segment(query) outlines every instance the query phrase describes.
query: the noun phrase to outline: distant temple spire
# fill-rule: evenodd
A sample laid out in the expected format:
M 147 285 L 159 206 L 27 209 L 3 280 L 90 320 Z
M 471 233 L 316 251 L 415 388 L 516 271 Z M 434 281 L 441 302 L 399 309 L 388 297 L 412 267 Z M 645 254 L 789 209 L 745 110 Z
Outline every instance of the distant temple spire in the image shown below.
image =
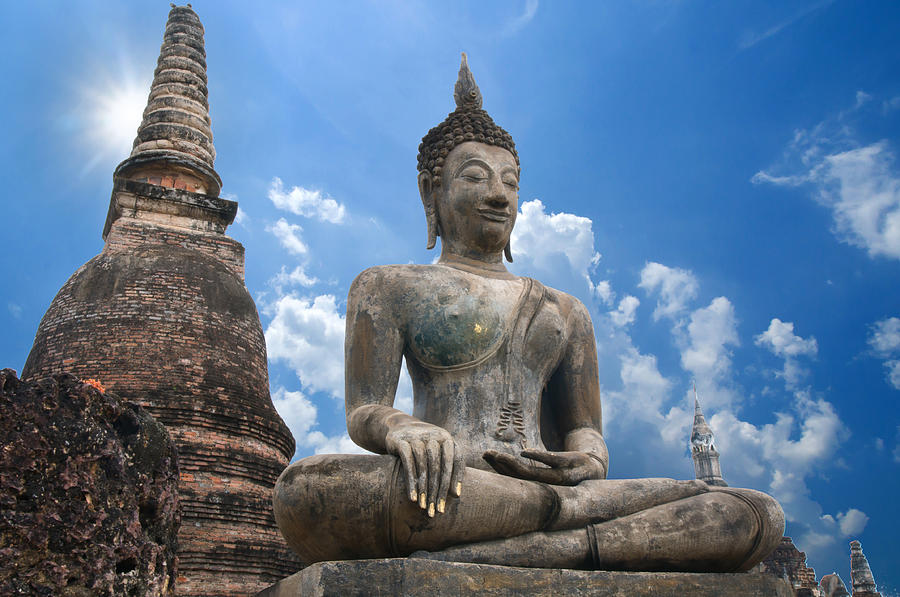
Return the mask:
M 868 562 L 866 557 L 862 551 L 860 542 L 855 540 L 850 543 L 851 555 L 851 575 L 852 593 L 853 597 L 880 597 Z
M 820 582 L 820 586 L 824 597 L 851 597 L 851 596 L 839 575 L 833 572 L 833 573 L 823 576 Z
M 719 454 L 715 446 L 715 440 L 713 432 L 705 420 L 700 405 L 698 395 L 694 384 L 695 412 L 690 442 L 692 457 L 694 464 L 696 478 L 710 485 L 721 486 L 728 486 L 722 477 L 719 460 Z

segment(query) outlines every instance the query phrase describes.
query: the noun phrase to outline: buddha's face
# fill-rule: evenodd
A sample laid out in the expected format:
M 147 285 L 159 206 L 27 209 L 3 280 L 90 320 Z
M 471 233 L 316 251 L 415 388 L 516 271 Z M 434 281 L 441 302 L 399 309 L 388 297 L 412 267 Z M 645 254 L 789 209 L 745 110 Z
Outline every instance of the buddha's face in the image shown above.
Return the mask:
M 508 242 L 515 222 L 518 205 L 518 168 L 513 155 L 505 149 L 496 146 L 470 141 L 456 146 L 445 159 L 442 170 L 442 184 L 435 197 L 435 204 L 443 243 L 459 254 L 492 253 L 502 251 Z

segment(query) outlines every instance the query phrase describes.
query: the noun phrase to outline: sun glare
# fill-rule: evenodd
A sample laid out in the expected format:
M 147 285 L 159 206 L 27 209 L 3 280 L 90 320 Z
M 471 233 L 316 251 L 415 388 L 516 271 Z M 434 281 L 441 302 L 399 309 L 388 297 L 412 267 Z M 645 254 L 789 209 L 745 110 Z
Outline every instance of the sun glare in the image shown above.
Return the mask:
M 106 93 L 98 94 L 95 111 L 93 115 L 93 129 L 98 143 L 103 150 L 121 154 L 123 159 L 130 153 L 137 129 L 141 121 L 142 113 L 147 101 L 148 86 L 143 86 L 139 88 L 135 85 L 108 89 Z
M 83 164 L 83 173 L 91 172 L 97 165 L 113 166 L 130 155 L 150 87 L 150 78 L 140 80 L 124 59 L 124 63 L 116 74 L 101 68 L 91 70 L 92 76 L 78 80 L 76 93 L 79 100 L 72 110 L 72 122 L 77 124 L 75 129 L 70 131 L 85 145 L 86 154 Z

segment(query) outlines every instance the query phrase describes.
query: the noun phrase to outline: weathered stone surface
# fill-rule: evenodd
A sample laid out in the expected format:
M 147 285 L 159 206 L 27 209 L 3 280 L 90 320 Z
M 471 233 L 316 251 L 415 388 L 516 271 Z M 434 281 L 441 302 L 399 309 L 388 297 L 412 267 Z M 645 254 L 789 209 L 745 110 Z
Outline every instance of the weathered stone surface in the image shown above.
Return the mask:
M 198 234 L 143 224 L 128 217 L 115 221 L 104 251 L 77 271 L 61 289 L 42 320 L 22 378 L 32 380 L 66 370 L 84 378 L 97 378 L 116 393 L 145 407 L 167 427 L 177 445 L 181 462 L 181 498 L 184 519 L 179 544 L 179 593 L 235 595 L 240 584 L 248 593 L 297 569 L 298 562 L 282 542 L 271 511 L 271 488 L 294 451 L 293 438 L 273 407 L 269 394 L 264 337 L 256 308 L 234 265 L 244 265 L 241 245 L 224 235 Z
M 766 575 L 744 573 L 730 574 L 652 573 L 531 569 L 471 564 L 449 563 L 410 559 L 370 560 L 326 562 L 313 565 L 259 593 L 258 597 L 385 596 L 430 597 L 436 595 L 473 595 L 497 597 L 530 596 L 667 597 L 792 597 L 791 588 L 785 581 Z
M 71 596 L 129 595 L 151 596 L 172 594 L 175 581 L 176 538 L 179 525 L 177 493 L 178 472 L 175 446 L 165 428 L 143 409 L 110 393 L 104 393 L 68 374 L 58 375 L 31 383 L 19 381 L 11 369 L 0 370 L 0 544 L 0 594 Z

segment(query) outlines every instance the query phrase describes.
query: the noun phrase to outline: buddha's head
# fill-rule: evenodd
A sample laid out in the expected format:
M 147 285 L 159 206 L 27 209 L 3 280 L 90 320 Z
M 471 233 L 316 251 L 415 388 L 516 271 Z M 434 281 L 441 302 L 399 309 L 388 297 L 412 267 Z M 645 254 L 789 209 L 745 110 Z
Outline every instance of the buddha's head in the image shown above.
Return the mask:
M 419 147 L 418 162 L 418 184 L 426 215 L 429 249 L 434 247 L 438 235 L 446 248 L 449 244 L 456 254 L 505 252 L 507 259 L 512 262 L 509 240 L 517 213 L 519 162 L 514 143 L 510 135 L 496 124 L 482 108 L 481 94 L 468 67 L 464 53 L 454 94 L 457 107 L 445 120 L 426 134 Z

